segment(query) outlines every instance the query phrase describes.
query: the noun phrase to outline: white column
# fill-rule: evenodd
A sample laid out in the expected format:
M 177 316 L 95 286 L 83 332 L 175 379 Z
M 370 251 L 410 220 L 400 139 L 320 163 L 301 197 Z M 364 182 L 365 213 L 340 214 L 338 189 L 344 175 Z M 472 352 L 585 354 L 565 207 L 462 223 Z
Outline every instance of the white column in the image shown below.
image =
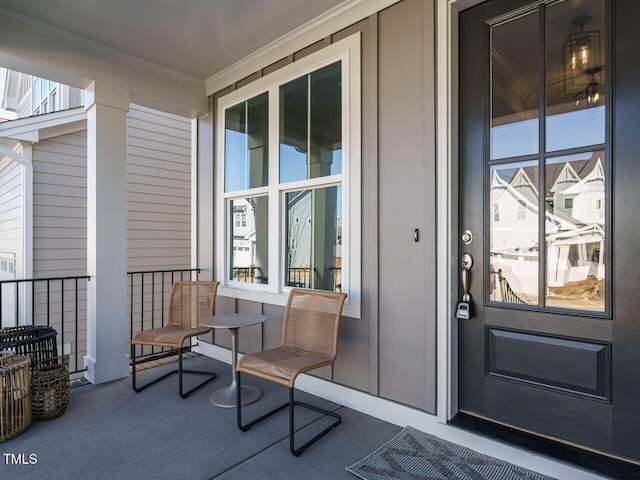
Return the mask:
M 85 378 L 95 384 L 129 376 L 129 361 L 127 353 L 127 298 L 126 289 L 127 247 L 126 212 L 126 114 L 129 109 L 129 92 L 120 88 L 94 81 L 85 91 L 85 108 L 87 112 L 87 271 L 90 279 L 87 285 L 87 349 Z

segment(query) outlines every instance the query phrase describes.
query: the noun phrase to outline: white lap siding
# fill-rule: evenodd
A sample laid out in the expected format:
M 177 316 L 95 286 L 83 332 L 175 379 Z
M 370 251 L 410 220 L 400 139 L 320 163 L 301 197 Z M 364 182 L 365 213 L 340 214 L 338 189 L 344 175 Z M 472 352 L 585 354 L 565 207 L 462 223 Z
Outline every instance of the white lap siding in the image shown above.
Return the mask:
M 127 117 L 127 186 L 128 264 L 129 270 L 149 270 L 191 268 L 191 125 L 189 120 L 132 104 Z
M 23 206 L 21 194 L 23 177 L 21 166 L 16 162 L 6 157 L 0 156 L 0 280 L 9 280 L 16 278 L 16 274 L 22 267 L 22 224 Z M 13 284 L 1 286 L 0 294 L 2 298 L 2 306 L 0 310 L 0 327 L 6 327 L 16 325 L 15 288 Z
M 86 275 L 87 264 L 86 255 L 87 232 L 86 169 L 86 130 L 75 133 L 64 135 L 41 141 L 33 145 L 33 278 L 55 278 Z M 34 285 L 34 319 L 36 324 L 49 324 L 58 331 L 57 342 L 64 352 L 78 352 L 77 358 L 74 354 L 71 359 L 71 369 L 81 368 L 86 349 L 86 280 L 79 280 L 76 297 L 76 284 L 74 280 L 66 280 L 62 289 L 62 281 L 38 282 Z M 64 296 L 64 309 L 62 304 Z
M 128 271 L 142 271 L 187 269 L 191 268 L 191 124 L 189 120 L 131 104 L 127 119 L 127 217 L 128 239 Z M 129 278 L 128 293 L 133 300 L 133 307 L 130 302 L 127 308 L 132 320 L 134 331 L 140 330 L 143 323 L 145 329 L 157 326 L 163 322 L 163 314 L 167 309 L 170 288 L 173 280 L 189 279 L 188 272 L 182 278 L 179 274 L 145 275 L 143 287 L 141 275 L 133 277 L 133 290 Z
M 16 270 L 20 271 L 22 255 L 21 253 L 22 233 L 22 216 L 23 206 L 21 197 L 23 176 L 21 166 L 16 162 L 9 158 L 0 155 L 0 254 L 8 253 L 12 253 L 16 255 Z

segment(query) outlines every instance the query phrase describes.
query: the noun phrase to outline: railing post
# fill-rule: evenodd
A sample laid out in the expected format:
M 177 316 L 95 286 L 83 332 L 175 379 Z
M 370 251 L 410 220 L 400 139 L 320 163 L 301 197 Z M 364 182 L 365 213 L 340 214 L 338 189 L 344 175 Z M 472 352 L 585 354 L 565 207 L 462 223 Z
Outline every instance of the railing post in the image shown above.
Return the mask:
M 15 326 L 19 325 L 19 288 L 17 282 L 15 285 Z
M 65 298 L 64 291 L 64 279 L 61 279 L 61 305 L 60 326 L 60 330 L 61 330 L 60 334 L 61 348 L 62 353 L 64 353 L 64 325 Z

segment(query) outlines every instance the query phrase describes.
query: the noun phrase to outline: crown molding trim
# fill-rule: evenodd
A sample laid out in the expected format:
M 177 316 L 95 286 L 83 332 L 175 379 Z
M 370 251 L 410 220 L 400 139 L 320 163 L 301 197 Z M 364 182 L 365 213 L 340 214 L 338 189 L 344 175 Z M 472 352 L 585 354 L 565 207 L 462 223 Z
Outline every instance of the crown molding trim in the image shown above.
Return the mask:
M 191 85 L 196 86 L 201 88 L 204 83 L 202 79 L 156 63 L 148 61 L 78 35 L 72 33 L 46 23 L 16 12 L 0 5 L 0 16 L 26 27 L 54 37 L 79 47 L 93 51 L 129 65 Z
M 205 83 L 207 95 L 211 95 L 271 64 L 355 23 L 396 3 L 401 0 L 347 0 L 342 3 L 254 52 L 241 60 L 208 78 Z

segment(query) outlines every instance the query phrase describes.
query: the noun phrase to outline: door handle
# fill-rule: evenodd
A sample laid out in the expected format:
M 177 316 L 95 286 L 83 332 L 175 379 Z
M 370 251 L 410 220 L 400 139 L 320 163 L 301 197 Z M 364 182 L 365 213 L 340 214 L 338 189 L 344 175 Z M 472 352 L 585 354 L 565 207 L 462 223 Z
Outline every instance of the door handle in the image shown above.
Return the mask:
M 459 319 L 469 320 L 472 316 L 471 307 L 471 296 L 469 292 L 470 270 L 473 264 L 473 259 L 469 253 L 464 253 L 460 259 L 462 291 L 463 289 L 462 301 L 457 305 L 456 316 Z
M 460 259 L 461 273 L 461 280 L 463 292 L 462 299 L 463 302 L 469 302 L 471 297 L 469 293 L 469 289 L 470 271 L 473 265 L 473 260 L 472 256 L 468 253 L 464 253 Z

